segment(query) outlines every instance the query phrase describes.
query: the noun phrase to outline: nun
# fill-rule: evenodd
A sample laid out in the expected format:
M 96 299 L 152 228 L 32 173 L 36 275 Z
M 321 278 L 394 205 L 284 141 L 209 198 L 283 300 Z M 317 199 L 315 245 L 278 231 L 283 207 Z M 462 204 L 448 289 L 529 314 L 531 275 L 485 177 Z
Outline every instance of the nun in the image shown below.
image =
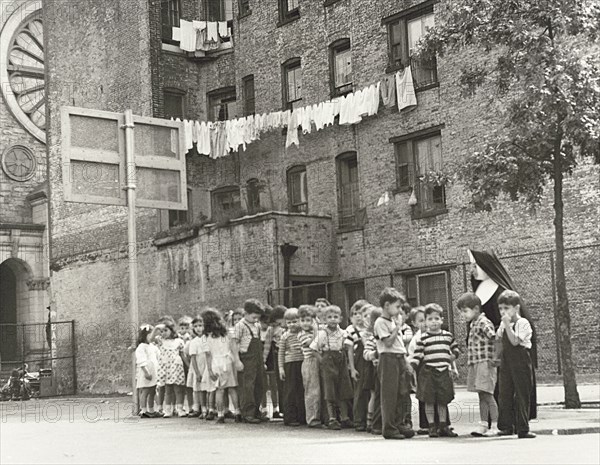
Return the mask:
M 468 253 L 471 265 L 471 283 L 473 292 L 479 297 L 482 303 L 482 310 L 488 319 L 493 323 L 495 330 L 499 328 L 501 321 L 498 302 L 498 296 L 505 290 L 517 290 L 510 276 L 496 255 L 493 251 L 478 251 L 470 249 Z M 521 315 L 530 322 L 534 331 L 532 341 L 531 356 L 533 363 L 533 369 L 537 368 L 537 355 L 536 334 L 532 318 L 524 304 L 521 308 Z M 537 398 L 535 376 L 534 370 L 531 396 L 530 401 L 530 420 L 537 418 Z M 498 400 L 498 383 L 493 396 Z M 467 328 L 467 335 L 470 333 Z

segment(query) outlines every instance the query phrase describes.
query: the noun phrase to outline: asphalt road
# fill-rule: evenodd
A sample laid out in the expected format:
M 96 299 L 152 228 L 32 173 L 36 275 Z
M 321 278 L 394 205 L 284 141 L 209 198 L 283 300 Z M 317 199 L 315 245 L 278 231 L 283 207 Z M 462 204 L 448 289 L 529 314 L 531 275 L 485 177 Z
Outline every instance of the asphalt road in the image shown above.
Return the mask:
M 387 441 L 371 435 L 350 430 L 336 431 L 285 428 L 280 422 L 256 426 L 229 423 L 220 425 L 195 419 L 161 419 L 143 420 L 130 417 L 127 404 L 113 402 L 101 403 L 96 400 L 80 400 L 75 403 L 31 402 L 24 408 L 5 402 L 0 407 L 0 463 L 193 463 L 296 464 L 431 463 L 484 464 L 501 463 L 522 464 L 549 463 L 600 463 L 600 435 L 542 436 L 532 440 L 519 440 L 512 438 L 491 438 L 477 439 L 464 436 L 453 439 L 431 439 L 423 437 L 400 441 Z

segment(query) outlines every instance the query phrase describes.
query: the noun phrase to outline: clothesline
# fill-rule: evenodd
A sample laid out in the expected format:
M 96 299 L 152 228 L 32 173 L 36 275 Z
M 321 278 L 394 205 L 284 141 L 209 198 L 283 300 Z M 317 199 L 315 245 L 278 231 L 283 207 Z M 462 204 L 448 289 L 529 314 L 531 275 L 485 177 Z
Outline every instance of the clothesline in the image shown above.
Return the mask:
M 179 47 L 183 50 L 189 52 L 213 50 L 218 49 L 222 40 L 231 37 L 231 30 L 226 21 L 221 21 L 217 22 L 211 21 L 192 21 L 180 20 L 180 27 L 172 27 L 172 37 L 174 41 L 180 41 Z
M 299 146 L 298 130 L 301 126 L 303 134 L 311 133 L 313 128 L 318 131 L 334 124 L 335 118 L 339 117 L 338 125 L 352 125 L 361 122 L 363 118 L 377 114 L 380 106 L 380 96 L 384 106 L 389 108 L 397 105 L 399 110 L 417 106 L 411 69 L 409 65 L 404 70 L 388 76 L 376 83 L 341 97 L 295 109 L 254 115 L 225 121 L 213 122 L 183 120 L 186 150 L 192 149 L 195 142 L 197 152 L 202 155 L 207 155 L 214 159 L 225 156 L 232 152 L 238 152 L 241 146 L 244 151 L 248 144 L 260 139 L 262 133 L 276 129 L 287 128 L 286 148 L 292 145 Z

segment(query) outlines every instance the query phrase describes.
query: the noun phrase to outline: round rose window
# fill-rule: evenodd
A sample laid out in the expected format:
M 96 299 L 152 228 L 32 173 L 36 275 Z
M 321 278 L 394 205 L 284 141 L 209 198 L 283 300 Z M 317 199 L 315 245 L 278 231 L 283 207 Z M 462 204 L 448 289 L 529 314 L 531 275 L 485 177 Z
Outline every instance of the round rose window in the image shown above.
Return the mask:
M 0 70 L 3 96 L 11 112 L 20 123 L 39 140 L 45 142 L 46 119 L 45 115 L 46 105 L 44 70 L 43 28 L 41 17 L 40 1 L 29 1 L 22 4 L 8 19 L 3 29 L 0 39 L 0 55 L 1 65 Z

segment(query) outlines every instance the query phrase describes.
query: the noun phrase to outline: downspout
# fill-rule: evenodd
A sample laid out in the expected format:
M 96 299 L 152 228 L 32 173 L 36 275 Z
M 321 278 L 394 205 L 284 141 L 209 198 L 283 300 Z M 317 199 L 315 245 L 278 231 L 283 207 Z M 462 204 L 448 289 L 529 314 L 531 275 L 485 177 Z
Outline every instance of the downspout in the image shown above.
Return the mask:
M 290 282 L 290 265 L 291 259 L 294 254 L 298 249 L 298 247 L 289 243 L 285 243 L 280 246 L 281 253 L 283 257 L 284 263 L 283 279 L 284 289 L 284 305 L 290 306 L 289 292 Z

